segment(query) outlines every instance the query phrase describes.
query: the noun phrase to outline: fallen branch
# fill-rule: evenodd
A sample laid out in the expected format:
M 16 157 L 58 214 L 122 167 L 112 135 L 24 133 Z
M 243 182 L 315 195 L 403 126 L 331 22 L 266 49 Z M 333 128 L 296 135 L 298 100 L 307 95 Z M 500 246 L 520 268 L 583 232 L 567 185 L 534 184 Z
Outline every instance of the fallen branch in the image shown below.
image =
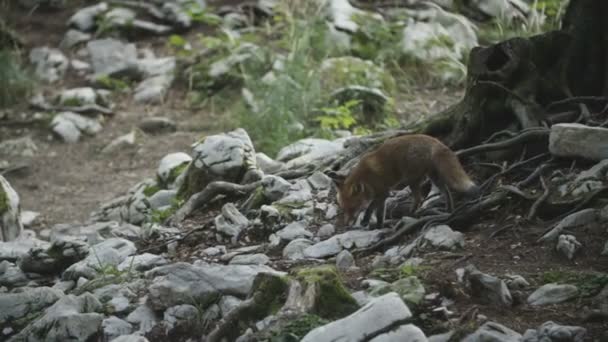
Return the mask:
M 239 196 L 243 196 L 250 193 L 261 185 L 261 181 L 259 181 L 243 185 L 239 184 L 221 181 L 217 181 L 208 184 L 203 190 L 191 196 L 185 204 L 179 209 L 167 220 L 166 224 L 173 225 L 180 223 L 189 215 L 196 210 L 203 207 L 217 196 L 220 195 Z
M 91 104 L 79 106 L 58 106 L 52 105 L 44 101 L 44 99 L 36 98 L 29 103 L 33 108 L 46 111 L 65 111 L 79 113 L 100 113 L 108 115 L 112 115 L 115 113 L 109 108 L 104 107 L 96 104 Z
M 608 99 L 607 97 L 599 96 L 580 96 L 578 97 L 572 97 L 557 101 L 551 103 L 545 107 L 547 111 L 552 108 L 561 105 L 563 105 L 575 103 L 587 103 L 591 102 L 602 103 L 608 103 Z

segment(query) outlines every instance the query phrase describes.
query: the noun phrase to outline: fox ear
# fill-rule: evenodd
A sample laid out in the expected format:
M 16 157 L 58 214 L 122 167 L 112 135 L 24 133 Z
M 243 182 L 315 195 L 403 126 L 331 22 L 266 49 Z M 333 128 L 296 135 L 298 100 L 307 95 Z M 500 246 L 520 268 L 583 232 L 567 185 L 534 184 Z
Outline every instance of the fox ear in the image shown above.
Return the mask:
M 330 171 L 326 171 L 325 174 L 326 175 L 333 180 L 333 181 L 336 185 L 341 186 L 344 182 L 346 177 L 342 175 L 340 175 L 336 172 L 332 170 L 328 170 Z

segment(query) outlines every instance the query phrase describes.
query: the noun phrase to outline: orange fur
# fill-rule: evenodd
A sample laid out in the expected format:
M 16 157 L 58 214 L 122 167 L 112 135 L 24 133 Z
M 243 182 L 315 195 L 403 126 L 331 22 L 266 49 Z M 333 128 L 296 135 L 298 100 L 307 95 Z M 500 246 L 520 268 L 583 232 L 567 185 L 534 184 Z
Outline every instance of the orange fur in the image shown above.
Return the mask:
M 339 177 L 335 173 L 330 174 L 337 186 L 338 204 L 342 210 L 342 214 L 338 219 L 338 224 L 352 224 L 362 210 L 367 207 L 362 224 L 367 225 L 371 212 L 375 208 L 379 228 L 383 225 L 384 213 L 384 203 L 389 194 L 390 190 L 399 185 L 409 185 L 413 198 L 412 212 L 417 209 L 422 199 L 421 185 L 427 177 L 431 177 L 432 182 L 439 187 L 447 198 L 451 210 L 451 198 L 448 188 L 460 193 L 470 194 L 478 192 L 478 187 L 470 178 L 464 170 L 455 153 L 437 139 L 427 135 L 415 134 L 402 136 L 390 139 L 374 150 L 365 154 L 347 177 Z

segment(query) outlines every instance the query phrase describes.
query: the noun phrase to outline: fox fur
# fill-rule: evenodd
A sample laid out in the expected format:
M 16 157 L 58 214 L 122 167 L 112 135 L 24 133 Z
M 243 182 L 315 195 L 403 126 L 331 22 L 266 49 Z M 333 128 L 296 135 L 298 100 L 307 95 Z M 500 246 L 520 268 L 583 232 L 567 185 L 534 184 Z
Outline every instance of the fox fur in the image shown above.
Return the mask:
M 359 162 L 352 170 L 348 176 L 342 176 L 333 171 L 326 172 L 328 176 L 332 178 L 337 188 L 337 201 L 342 213 L 338 217 L 338 225 L 353 225 L 362 210 L 367 207 L 362 223 L 367 226 L 373 210 L 376 209 L 377 228 L 383 228 L 385 201 L 392 189 L 400 185 L 409 186 L 413 197 L 412 214 L 417 210 L 423 198 L 421 186 L 428 176 L 441 191 L 446 198 L 448 208 L 451 212 L 453 205 L 450 190 L 468 195 L 473 195 L 479 193 L 479 188 L 466 173 L 454 152 L 436 138 L 421 134 L 414 134 L 391 138 L 374 150 L 363 155 Z

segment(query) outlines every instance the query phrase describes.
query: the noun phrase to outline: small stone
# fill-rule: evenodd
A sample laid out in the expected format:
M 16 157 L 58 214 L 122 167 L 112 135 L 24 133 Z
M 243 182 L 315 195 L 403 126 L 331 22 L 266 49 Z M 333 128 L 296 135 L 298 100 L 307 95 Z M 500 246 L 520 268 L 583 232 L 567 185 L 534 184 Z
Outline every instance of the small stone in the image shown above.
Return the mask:
M 64 36 L 64 37 L 59 46 L 63 49 L 70 49 L 79 44 L 86 42 L 92 38 L 91 34 L 86 33 L 73 29 L 69 29 Z
M 522 342 L 522 335 L 513 330 L 506 327 L 500 324 L 493 322 L 486 322 L 480 327 L 472 334 L 462 339 L 462 342 L 492 341 L 501 342 Z
M 482 302 L 487 303 L 496 304 L 509 307 L 513 304 L 513 300 L 511 294 L 504 281 L 501 280 L 495 277 L 481 272 L 472 265 L 468 265 L 465 269 L 464 278 L 468 288 L 474 298 L 478 299 Z
M 433 227 L 426 232 L 422 238 L 419 246 L 423 249 L 430 247 L 445 250 L 455 250 L 464 248 L 464 237 L 462 233 L 454 231 L 447 225 L 441 225 Z
M 59 50 L 46 47 L 39 48 L 35 48 L 30 51 L 29 57 L 30 61 L 35 67 L 35 73 L 38 78 L 49 83 L 53 83 L 58 81 L 64 77 L 69 65 L 69 59 Z
M 549 321 L 542 324 L 537 330 L 529 329 L 526 331 L 523 337 L 523 341 L 527 342 L 544 341 L 564 341 L 581 342 L 585 340 L 587 331 L 585 328 L 576 326 L 568 326 L 560 325 L 551 321 Z
M 228 295 L 224 296 L 223 295 L 219 302 L 219 306 L 221 313 L 222 317 L 225 317 L 230 311 L 239 306 L 242 302 L 242 300 L 236 297 Z
M 559 236 L 557 245 L 556 250 L 565 256 L 570 260 L 572 260 L 575 254 L 583 245 L 577 240 L 575 236 L 563 234 Z
M 270 262 L 270 258 L 264 254 L 258 254 L 237 255 L 233 259 L 232 258 L 229 264 L 252 265 L 264 265 L 269 263 Z
M 177 124 L 172 120 L 168 118 L 162 117 L 151 117 L 145 119 L 141 121 L 138 127 L 144 132 L 148 134 L 163 134 L 172 133 L 177 131 Z
M 309 239 L 313 237 L 313 234 L 307 230 L 307 223 L 304 221 L 296 221 L 289 224 L 284 228 L 277 232 L 277 236 L 286 241 L 291 241 L 295 239 L 302 238 L 307 238 Z
M 96 19 L 99 15 L 108 10 L 108 4 L 104 2 L 97 3 L 98 4 L 80 9 L 69 19 L 68 24 L 76 28 L 81 31 L 90 31 L 95 27 L 96 23 Z
M 113 140 L 101 150 L 101 154 L 109 154 L 114 152 L 127 150 L 135 146 L 138 140 L 141 136 L 136 129 L 131 131 L 131 132 L 124 135 L 118 137 Z
M 249 226 L 250 223 L 248 219 L 242 214 L 239 211 L 232 203 L 226 203 L 222 208 L 222 214 L 217 216 L 215 219 L 215 226 L 217 231 L 233 238 L 233 240 L 237 240 L 241 231 Z
M 579 292 L 578 288 L 576 286 L 567 284 L 560 284 L 550 283 L 542 286 L 535 291 L 529 296 L 527 300 L 528 304 L 536 306 L 552 304 L 555 304 L 567 301 L 574 298 L 578 296 Z
M 336 260 L 336 265 L 337 269 L 341 272 L 345 272 L 354 267 L 355 265 L 355 261 L 353 256 L 349 251 L 345 250 L 343 250 L 337 255 Z
M 295 260 L 304 259 L 304 255 L 303 251 L 307 248 L 314 244 L 313 242 L 307 239 L 299 238 L 300 239 L 295 239 L 288 243 L 283 250 L 282 254 L 284 259 Z
M 330 224 L 324 224 L 324 225 L 320 227 L 317 233 L 317 236 L 322 239 L 325 239 L 330 237 L 334 235 L 335 231 L 335 229 L 334 225 Z

